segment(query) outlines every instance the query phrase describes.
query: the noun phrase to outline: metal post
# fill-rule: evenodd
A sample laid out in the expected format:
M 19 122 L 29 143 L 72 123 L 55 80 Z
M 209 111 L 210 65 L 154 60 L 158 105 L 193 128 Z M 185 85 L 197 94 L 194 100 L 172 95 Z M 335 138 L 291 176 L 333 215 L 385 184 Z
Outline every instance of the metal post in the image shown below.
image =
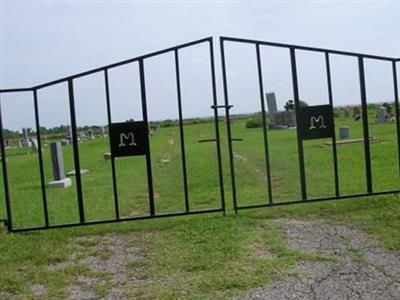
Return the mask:
M 114 203 L 115 215 L 117 220 L 121 219 L 120 218 L 119 207 L 118 194 L 117 185 L 116 172 L 115 163 L 115 159 L 112 155 L 111 158 L 112 180 L 113 187 Z M 105 85 L 106 99 L 107 111 L 107 115 L 109 132 L 110 134 L 110 124 L 112 123 L 111 110 L 110 96 L 109 87 L 108 71 L 106 68 L 104 71 Z M 109 133 L 109 137 L 110 153 L 111 151 L 111 136 Z
M 333 131 L 332 142 L 333 158 L 334 166 L 334 174 L 335 190 L 335 194 L 338 198 L 340 194 L 339 186 L 338 167 L 337 151 L 336 138 L 335 121 L 333 116 L 332 121 L 333 119 L 333 125 L 332 125 L 334 129 Z M 333 96 L 331 78 L 330 64 L 329 53 L 325 51 L 325 59 L 326 67 L 327 79 L 328 93 L 329 99 L 329 103 L 333 108 Z
M 153 186 L 152 170 L 151 159 L 151 154 L 150 147 L 148 147 L 148 152 L 146 155 L 146 160 L 147 176 L 148 182 L 149 198 L 150 214 L 151 216 L 155 215 L 154 193 Z M 139 59 L 139 68 L 140 82 L 141 94 L 142 108 L 143 120 L 147 125 L 148 123 L 147 107 L 146 92 L 145 81 L 144 66 L 143 59 Z
M 3 126 L 2 118 L 1 103 L 1 97 L 0 100 L 0 143 L 1 159 L 3 175 L 4 189 L 6 212 L 7 218 L 6 223 L 8 231 L 12 231 L 13 228 L 11 208 L 9 189 L 8 176 L 6 157 L 5 149 L 4 145 Z
M 187 176 L 187 170 L 186 163 L 185 146 L 184 133 L 183 124 L 182 101 L 181 94 L 180 75 L 179 62 L 179 58 L 178 49 L 174 49 L 175 61 L 175 68 L 176 78 L 177 94 L 178 106 L 179 120 L 180 140 L 181 150 L 182 166 L 183 182 L 184 192 L 185 208 L 186 212 L 190 212 L 189 201 L 188 187 Z
M 75 109 L 74 96 L 73 83 L 73 79 L 68 79 L 68 86 L 69 102 L 70 110 L 71 126 L 73 146 L 73 151 L 75 171 L 76 182 L 77 192 L 78 203 L 79 215 L 80 223 L 85 223 L 85 216 L 83 200 L 82 186 L 81 177 L 81 172 L 79 154 L 79 150 L 77 136 L 77 129 Z
M 43 206 L 44 216 L 45 222 L 45 226 L 48 227 L 49 225 L 48 209 L 46 191 L 45 180 L 43 162 L 42 146 L 41 142 L 40 125 L 39 113 L 38 104 L 37 90 L 35 89 L 33 90 L 34 102 L 35 121 L 36 125 L 36 136 L 38 144 L 38 151 L 39 169 L 40 173 L 41 187 Z
M 295 51 L 295 48 L 291 47 L 290 49 L 291 65 L 292 72 L 293 90 L 295 109 L 296 120 L 297 128 L 299 128 L 300 116 L 299 112 L 300 108 L 299 99 L 299 93 L 298 86 L 297 71 Z M 299 160 L 300 178 L 301 188 L 302 200 L 305 201 L 307 200 L 306 182 L 305 173 L 304 152 L 303 147 L 303 142 L 298 133 L 297 138 L 298 152 Z
M 213 104 L 215 129 L 215 133 L 217 146 L 217 152 L 218 168 L 220 188 L 221 206 L 224 216 L 226 212 L 225 197 L 222 166 L 221 150 L 220 139 L 219 124 L 217 96 L 216 83 L 215 72 L 214 49 L 213 44 L 213 40 L 211 37 L 209 41 L 210 56 L 211 78 L 212 82 Z
M 396 61 L 392 61 L 393 78 L 394 90 L 395 110 L 396 126 L 397 132 L 397 136 L 398 154 L 399 174 L 400 177 L 400 123 L 399 116 L 400 118 L 399 111 L 400 107 L 399 106 L 399 94 L 398 89 L 397 76 Z
M 360 87 L 361 100 L 362 110 L 363 129 L 364 139 L 364 143 L 365 165 L 366 172 L 367 192 L 371 194 L 373 190 L 372 186 L 371 163 L 370 150 L 369 137 L 368 114 L 367 99 L 366 95 L 365 78 L 364 64 L 363 57 L 359 55 L 358 60 L 359 69 Z
M 272 185 L 270 165 L 269 149 L 268 142 L 268 138 L 266 126 L 267 126 L 266 121 L 266 115 L 264 99 L 263 79 L 262 72 L 262 66 L 261 61 L 260 48 L 259 44 L 255 44 L 256 48 L 257 64 L 259 84 L 260 98 L 262 118 L 263 131 L 264 145 L 265 162 L 266 172 L 268 184 L 268 190 L 269 204 L 273 204 L 272 191 Z
M 230 165 L 230 169 L 232 186 L 232 192 L 233 202 L 235 213 L 239 212 L 238 211 L 237 199 L 236 188 L 234 168 L 233 147 L 232 142 L 232 138 L 229 109 L 230 109 L 228 97 L 227 79 L 226 72 L 225 56 L 224 49 L 224 41 L 221 37 L 220 40 L 221 62 L 222 66 L 223 84 L 224 94 L 225 108 L 226 122 L 228 142 L 228 149 Z

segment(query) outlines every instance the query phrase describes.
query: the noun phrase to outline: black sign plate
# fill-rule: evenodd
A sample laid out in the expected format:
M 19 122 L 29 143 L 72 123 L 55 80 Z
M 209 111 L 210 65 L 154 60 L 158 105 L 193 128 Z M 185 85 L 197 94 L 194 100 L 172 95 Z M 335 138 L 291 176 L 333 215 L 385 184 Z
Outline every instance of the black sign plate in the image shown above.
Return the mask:
M 301 139 L 305 140 L 314 139 L 327 138 L 332 137 L 334 133 L 333 118 L 333 109 L 331 105 L 320 105 L 318 106 L 312 106 L 304 107 L 300 108 L 299 119 L 298 125 L 299 123 L 298 133 Z
M 110 123 L 110 129 L 111 155 L 114 157 L 147 155 L 149 146 L 148 129 L 148 125 L 144 122 L 126 122 L 122 123 Z

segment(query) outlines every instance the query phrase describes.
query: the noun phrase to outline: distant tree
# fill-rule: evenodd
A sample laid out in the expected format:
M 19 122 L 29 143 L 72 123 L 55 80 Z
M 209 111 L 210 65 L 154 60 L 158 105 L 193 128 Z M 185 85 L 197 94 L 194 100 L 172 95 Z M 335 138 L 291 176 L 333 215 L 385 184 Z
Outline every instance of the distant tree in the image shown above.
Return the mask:
M 295 108 L 294 100 L 291 99 L 289 100 L 285 103 L 284 107 L 286 111 L 294 110 Z M 308 105 L 309 104 L 305 101 L 301 100 L 299 100 L 299 106 L 302 107 L 307 107 Z
M 386 102 L 381 105 L 386 108 L 387 113 L 391 113 L 392 111 L 392 105 L 388 103 L 387 104 Z

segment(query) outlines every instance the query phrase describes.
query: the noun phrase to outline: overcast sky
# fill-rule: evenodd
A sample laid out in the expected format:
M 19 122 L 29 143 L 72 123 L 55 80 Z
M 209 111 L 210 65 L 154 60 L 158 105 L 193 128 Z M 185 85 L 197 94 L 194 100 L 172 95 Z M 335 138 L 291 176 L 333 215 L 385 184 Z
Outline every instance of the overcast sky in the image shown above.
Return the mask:
M 215 37 L 215 46 L 219 102 L 223 101 L 218 43 L 218 36 L 230 36 L 343 50 L 394 57 L 400 57 L 400 1 L 356 2 L 246 1 L 242 2 L 226 1 L 148 1 L 144 2 L 124 1 L 9 1 L 1 0 L 1 47 L 0 88 L 28 87 L 182 43 L 210 36 Z M 211 95 L 208 53 L 205 45 L 180 52 L 184 117 L 189 117 L 210 115 Z M 232 113 L 260 111 L 254 47 L 227 44 L 227 58 L 230 99 L 235 106 Z M 166 55 L 145 61 L 146 77 L 150 120 L 177 118 L 176 92 L 173 54 Z M 131 118 L 141 119 L 141 112 L 137 65 L 132 64 L 125 67 L 110 71 L 110 80 L 113 121 L 124 121 Z M 100 73 L 74 82 L 75 86 L 78 125 L 93 124 L 106 124 L 106 112 L 103 74 Z M 276 92 L 279 109 L 292 95 L 288 51 L 262 47 L 262 59 L 265 91 Z M 311 55 L 298 52 L 300 97 L 311 104 L 322 104 L 327 102 L 326 77 L 322 56 L 318 54 Z M 337 56 L 332 56 L 332 70 L 335 104 L 360 103 L 356 60 Z M 40 115 L 43 126 L 54 126 L 69 123 L 66 85 L 62 84 L 39 92 Z M 5 128 L 34 127 L 32 97 L 29 92 L 12 96 L 8 95 L 2 97 Z M 393 87 L 390 64 L 380 62 L 366 61 L 368 101 L 393 101 Z

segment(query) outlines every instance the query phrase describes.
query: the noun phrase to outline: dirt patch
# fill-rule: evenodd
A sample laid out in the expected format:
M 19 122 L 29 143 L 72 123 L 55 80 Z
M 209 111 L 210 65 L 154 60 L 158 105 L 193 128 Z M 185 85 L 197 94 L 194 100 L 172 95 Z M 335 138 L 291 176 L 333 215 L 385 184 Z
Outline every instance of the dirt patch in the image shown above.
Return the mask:
M 46 286 L 41 284 L 35 283 L 30 286 L 31 292 L 32 290 L 33 295 L 38 296 L 40 296 L 44 294 L 47 289 L 47 287 Z
M 338 263 L 318 262 L 299 262 L 289 272 L 297 275 L 263 288 L 252 289 L 234 299 L 272 299 L 276 300 L 283 299 L 400 299 L 400 256 L 378 247 L 376 240 L 364 233 L 352 228 L 339 224 L 329 224 L 321 222 L 289 221 L 280 221 L 280 225 L 286 228 L 287 245 L 290 249 L 310 254 L 314 254 L 337 260 Z
M 136 276 L 126 275 L 132 273 L 132 267 L 127 273 L 127 267 L 142 259 L 142 255 L 143 235 L 138 233 L 132 234 L 113 234 L 98 236 L 81 237 L 76 239 L 76 251 L 72 253 L 68 261 L 50 265 L 49 269 L 53 271 L 62 271 L 67 268 L 80 265 L 86 266 L 89 271 L 77 276 L 75 284 L 66 287 L 71 299 L 127 299 L 123 288 L 135 285 L 135 277 L 140 281 L 143 276 L 138 273 Z M 45 291 L 42 286 L 34 285 L 36 286 L 31 288 L 34 294 Z M 133 268 L 133 274 L 137 270 Z M 138 269 L 139 273 L 144 270 Z M 98 294 L 99 289 L 102 293 Z

